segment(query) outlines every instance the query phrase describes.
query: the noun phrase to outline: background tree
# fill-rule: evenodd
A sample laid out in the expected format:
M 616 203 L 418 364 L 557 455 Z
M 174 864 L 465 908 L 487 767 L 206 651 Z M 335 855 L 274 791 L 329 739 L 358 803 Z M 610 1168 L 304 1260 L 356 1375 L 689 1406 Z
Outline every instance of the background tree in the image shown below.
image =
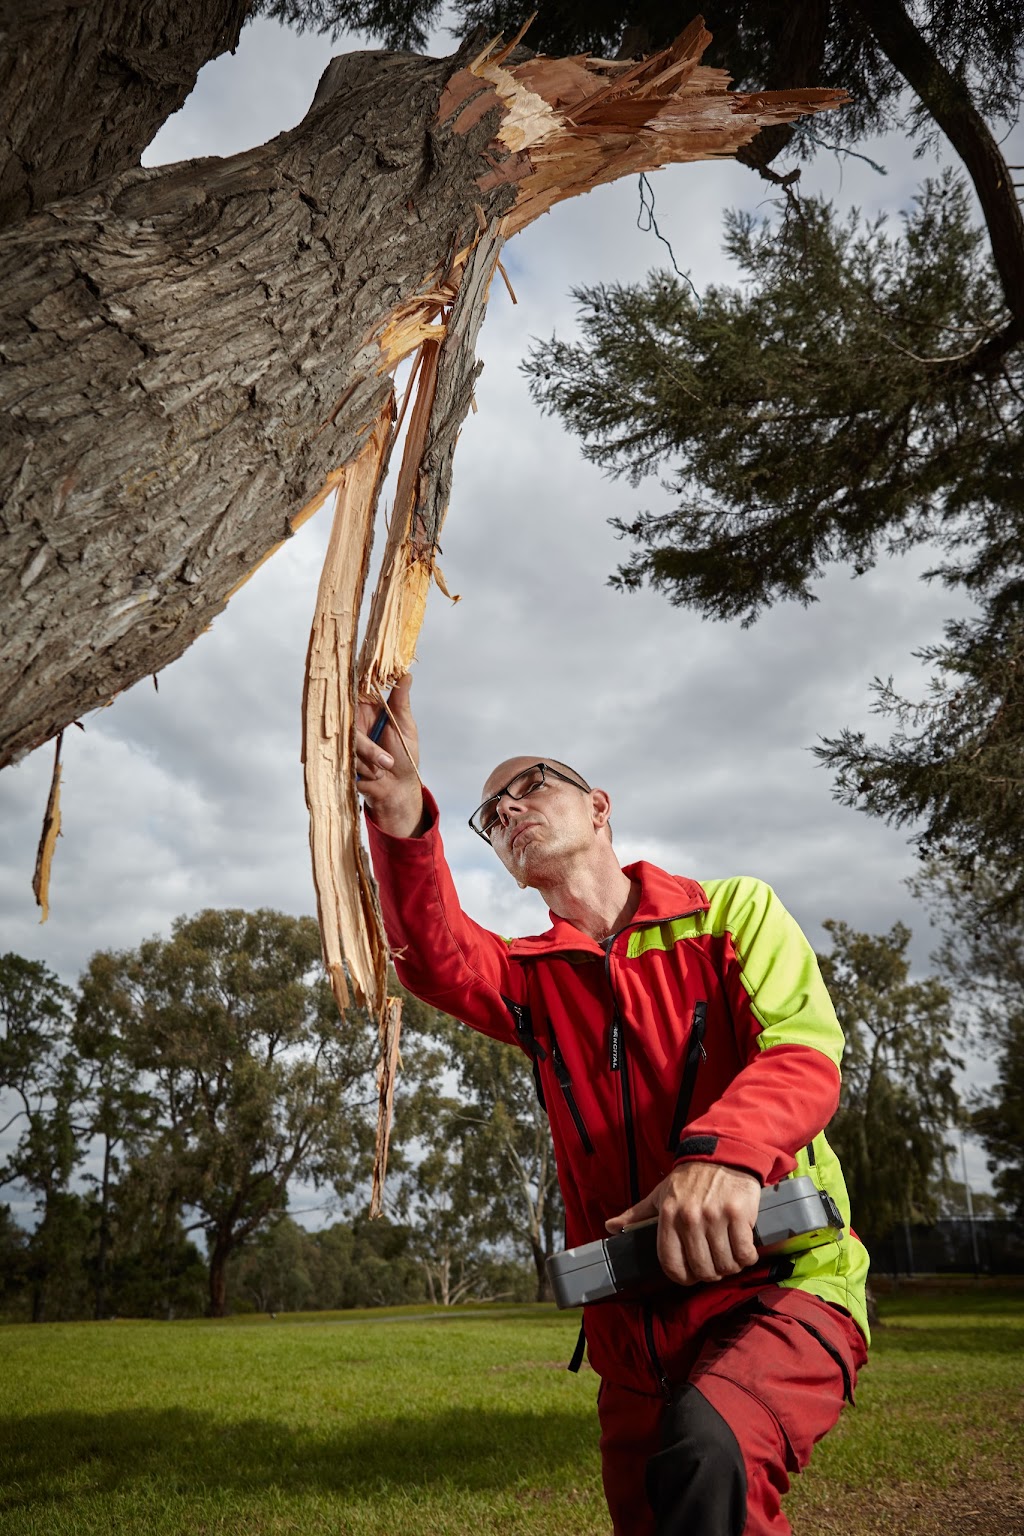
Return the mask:
M 358 1013 L 340 1024 L 321 967 L 319 933 L 314 921 L 265 911 L 210 911 L 174 922 L 170 940 L 148 940 L 137 951 L 107 956 L 92 966 L 92 1005 L 123 1019 L 136 1067 L 151 1078 L 159 1114 L 145 1145 L 128 1163 L 133 1178 L 149 1188 L 170 1227 L 188 1212 L 185 1230 L 202 1229 L 208 1242 L 210 1315 L 223 1315 L 226 1303 L 226 1264 L 233 1251 L 286 1209 L 288 1181 L 297 1178 L 347 1187 L 366 1174 L 376 1036 Z
M 312 1277 L 317 1307 L 326 1309 L 392 1306 L 424 1301 L 426 1294 L 424 1271 L 415 1251 L 415 1234 L 408 1224 L 393 1221 L 386 1214 L 372 1221 L 361 1213 L 350 1223 L 338 1223 L 310 1235 L 311 1250 L 306 1262 Z
M 228 1285 L 235 1307 L 242 1298 L 258 1313 L 272 1313 L 302 1310 L 313 1297 L 314 1285 L 307 1261 L 311 1244 L 309 1236 L 292 1218 L 284 1215 L 257 1233 L 250 1243 L 235 1253 L 229 1267 Z
M 935 1189 L 946 1173 L 948 1129 L 961 1112 L 953 1075 L 964 1063 L 949 1047 L 961 1045 L 948 991 L 936 978 L 910 981 L 907 949 L 912 932 L 899 922 L 885 935 L 860 934 L 841 922 L 830 920 L 823 924 L 834 940 L 831 953 L 817 957 L 846 1037 L 840 1107 L 827 1131 L 841 1159 L 850 1194 L 854 1225 L 868 1243 L 884 1237 L 896 1222 L 930 1220 L 935 1214 Z
M 28 1234 L 13 1217 L 9 1205 L 0 1205 L 0 1316 L 5 1320 L 22 1320 L 23 1297 L 28 1292 Z
M 1018 1012 L 1007 1021 L 1004 1046 L 997 1059 L 997 1073 L 994 1085 L 971 1115 L 971 1123 L 989 1155 L 988 1164 L 996 1195 L 1016 1218 L 1024 1217 L 1024 1013 Z
M 70 1046 L 71 993 L 45 965 L 9 953 L 0 957 L 0 1088 L 5 1091 L 8 1109 L 2 1131 L 19 1133 L 13 1149 L 0 1170 L 0 1185 L 17 1184 L 33 1198 L 37 1222 L 26 1247 L 33 1322 L 54 1315 L 73 1315 L 87 1280 L 84 1264 L 89 1218 L 82 1198 L 71 1190 L 72 1176 L 83 1160 L 85 1149 L 76 1115 L 81 1106 L 81 1085 L 77 1062 Z
M 166 1319 L 201 1316 L 209 1304 L 209 1267 L 194 1239 L 188 1235 L 179 1203 L 157 1187 L 152 1164 L 144 1158 L 144 1144 L 133 1160 L 125 1160 L 113 1189 L 109 1212 L 110 1252 L 106 1279 L 107 1315 Z
M 913 886 L 916 894 L 927 901 L 944 932 L 934 959 L 961 1002 L 975 1043 L 995 1070 L 992 1086 L 973 1090 L 969 1101 L 971 1126 L 985 1146 L 996 1195 L 1016 1217 L 1024 1216 L 1024 920 L 1016 907 L 1009 907 L 1004 900 L 1001 873 L 985 868 L 976 877 L 970 899 L 966 899 L 961 881 L 943 860 L 933 859 Z
M 83 1098 L 82 1135 L 99 1144 L 100 1173 L 87 1172 L 84 1177 L 95 1185 L 98 1229 L 92 1271 L 94 1294 L 94 1318 L 106 1316 L 112 1240 L 112 1212 L 117 1180 L 127 1155 L 138 1155 L 155 1121 L 158 1109 L 151 1089 L 139 1071 L 135 1058 L 135 1045 L 130 1035 L 132 1018 L 114 972 L 117 961 L 108 953 L 95 953 L 80 981 L 71 1041 L 81 1073 Z
M 458 1086 L 457 1107 L 452 1111 L 467 1195 L 482 1215 L 481 1230 L 494 1243 L 513 1243 L 521 1253 L 528 1254 L 536 1276 L 536 1300 L 551 1300 L 545 1264 L 548 1256 L 559 1246 L 564 1219 L 547 1116 L 538 1099 L 530 1064 L 524 1053 L 470 1030 L 455 1020 L 443 1019 L 440 1025 L 448 1070 L 455 1073 Z
M 432 1137 L 410 1172 L 412 1223 L 415 1231 L 414 1248 L 422 1266 L 430 1302 L 447 1308 L 470 1298 L 487 1298 L 488 1265 L 491 1230 L 487 1201 L 471 1174 L 463 1140 L 465 1125 L 457 1099 L 429 1091 Z

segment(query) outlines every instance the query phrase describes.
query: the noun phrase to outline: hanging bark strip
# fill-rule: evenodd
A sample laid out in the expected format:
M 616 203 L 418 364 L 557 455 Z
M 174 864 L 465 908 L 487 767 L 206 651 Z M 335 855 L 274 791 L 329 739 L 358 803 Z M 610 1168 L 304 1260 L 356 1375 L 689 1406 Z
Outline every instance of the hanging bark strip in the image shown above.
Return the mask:
M 33 893 L 42 913 L 40 923 L 46 922 L 49 915 L 48 894 L 51 865 L 61 826 L 60 804 L 62 732 L 57 735 L 52 776 L 41 832 L 32 884 Z
M 391 442 L 395 403 L 391 396 L 372 429 L 360 454 L 346 471 L 338 489 L 332 531 L 319 586 L 308 652 L 303 702 L 303 759 L 314 879 L 325 962 L 339 1011 L 344 1014 L 352 1002 L 371 1009 L 379 1023 L 386 988 L 387 952 L 374 885 L 360 840 L 353 757 L 355 682 L 353 659 L 359 612 L 368 569 L 373 516 Z
M 354 666 L 355 616 L 351 609 L 365 580 L 366 548 L 384 455 L 382 447 L 373 472 L 356 476 L 339 497 L 335 530 L 317 610 L 309 661 L 332 707 L 327 761 L 310 754 L 308 731 L 323 709 L 319 690 L 311 708 L 313 678 L 307 682 L 307 787 L 316 884 L 327 964 L 340 1008 L 348 1003 L 345 967 L 357 1000 L 377 1018 L 381 1049 L 371 1214 L 380 1214 L 382 1203 L 401 1020 L 401 1000 L 385 996 L 386 941 L 358 832 L 353 766 L 356 695 L 379 702 L 412 664 L 432 577 L 444 586 L 435 561 L 450 492 L 454 451 L 479 370 L 474 348 L 505 239 L 558 202 L 608 180 L 668 162 L 732 154 L 765 124 L 839 102 L 842 93 L 819 91 L 729 96 L 725 74 L 698 63 L 710 37 L 698 20 L 662 53 L 640 63 L 534 58 L 510 65 L 511 50 L 497 40 L 451 75 L 440 98 L 437 126 L 465 135 L 489 119 L 497 125 L 477 178 L 476 229 L 464 243 L 455 240 L 444 263 L 427 276 L 418 293 L 394 307 L 376 334 L 384 372 L 419 348 L 411 389 L 415 391 L 382 566 L 358 660 Z M 324 610 L 337 613 L 337 584 L 346 587 L 346 623 L 324 633 Z M 489 215 L 484 206 L 502 188 L 506 195 Z M 360 575 L 342 576 L 346 560 Z
M 415 377 L 415 400 L 410 415 L 382 567 L 373 598 L 357 671 L 361 696 L 383 701 L 387 689 L 411 668 L 432 577 L 446 590 L 435 562 L 438 542 L 448 504 L 454 455 L 459 429 L 469 409 L 479 366 L 475 358 L 475 344 L 502 240 L 498 231 L 489 231 L 476 241 L 465 262 L 462 278 L 451 309 L 443 312 L 437 335 L 423 338 Z M 378 1114 L 369 1216 L 381 1215 L 399 1050 L 402 999 L 389 997 L 372 1006 L 379 1020 Z M 363 947 L 362 934 L 341 933 L 342 946 Z
M 369 1216 L 375 1218 L 383 1214 L 383 1200 L 393 1108 L 394 1091 L 399 1063 L 399 1043 L 402 999 L 396 997 L 387 999 L 382 1013 L 379 1031 L 380 1045 L 380 1056 L 377 1073 L 378 1109 Z

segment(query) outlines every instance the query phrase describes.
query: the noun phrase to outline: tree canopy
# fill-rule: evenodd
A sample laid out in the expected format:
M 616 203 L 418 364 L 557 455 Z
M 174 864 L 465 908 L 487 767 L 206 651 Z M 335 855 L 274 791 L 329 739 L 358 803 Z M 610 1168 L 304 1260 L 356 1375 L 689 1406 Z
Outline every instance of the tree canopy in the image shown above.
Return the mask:
M 962 1002 L 973 1041 L 983 1052 L 993 1080 L 973 1089 L 968 1101 L 971 1125 L 986 1149 L 996 1193 L 1018 1217 L 1024 1216 L 1024 926 L 1019 910 L 1005 903 L 1001 875 L 983 869 L 974 880 L 975 891 L 966 894 L 956 874 L 938 858 L 931 860 L 915 883 L 915 890 L 930 905 L 944 932 L 934 959 L 940 972 Z
M 117 1046 L 152 1081 L 156 1123 L 132 1168 L 152 1188 L 155 1204 L 192 1213 L 189 1225 L 204 1230 L 210 1253 L 210 1309 L 213 1316 L 224 1311 L 226 1263 L 232 1252 L 285 1208 L 287 1185 L 293 1177 L 349 1189 L 367 1171 L 368 1123 L 377 1030 L 354 1009 L 340 1027 L 330 990 L 321 970 L 319 932 L 315 922 L 265 910 L 253 912 L 207 911 L 175 922 L 170 940 L 148 940 L 133 953 L 93 956 L 83 987 L 82 1014 L 97 1029 L 101 1020 L 117 1032 Z

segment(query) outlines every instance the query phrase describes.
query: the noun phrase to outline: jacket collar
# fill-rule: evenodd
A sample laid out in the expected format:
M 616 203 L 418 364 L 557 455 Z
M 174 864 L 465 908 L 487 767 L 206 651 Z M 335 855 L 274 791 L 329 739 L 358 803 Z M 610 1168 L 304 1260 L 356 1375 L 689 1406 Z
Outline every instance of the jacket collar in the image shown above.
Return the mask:
M 706 894 L 699 882 L 684 877 L 671 875 L 645 860 L 622 867 L 626 876 L 640 881 L 641 889 L 640 901 L 627 929 L 655 925 L 698 911 L 707 911 L 709 904 Z M 601 956 L 604 952 L 601 944 L 553 912 L 549 912 L 552 926 L 544 934 L 514 939 L 509 944 L 509 952 L 517 956 L 530 957 L 569 951 Z

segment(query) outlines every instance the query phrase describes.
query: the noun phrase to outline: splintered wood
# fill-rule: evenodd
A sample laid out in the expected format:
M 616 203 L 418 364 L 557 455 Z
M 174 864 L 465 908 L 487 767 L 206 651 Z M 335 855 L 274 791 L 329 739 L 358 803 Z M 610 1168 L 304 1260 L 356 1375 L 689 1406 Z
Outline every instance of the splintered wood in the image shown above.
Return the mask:
M 478 203 L 465 227 L 455 231 L 444 266 L 426 274 L 417 294 L 384 314 L 372 337 L 383 374 L 418 350 L 409 387 L 412 403 L 382 566 L 359 655 L 355 662 L 359 612 L 367 575 L 375 507 L 397 430 L 393 400 L 371 428 L 357 457 L 330 478 L 337 487 L 336 512 L 310 639 L 304 702 L 304 757 L 314 875 L 326 965 L 339 1009 L 367 1008 L 379 1030 L 378 1121 L 370 1214 L 380 1214 L 399 1046 L 401 1002 L 386 993 L 388 953 L 375 888 L 360 839 L 354 767 L 355 710 L 359 697 L 383 704 L 387 691 L 412 665 L 431 579 L 445 589 L 435 562 L 459 429 L 473 402 L 476 340 L 504 242 L 555 204 L 605 182 L 672 163 L 733 155 L 763 127 L 839 105 L 848 98 L 841 90 L 809 90 L 730 93 L 727 73 L 699 63 L 711 37 L 697 17 L 669 48 L 641 61 L 530 57 L 511 64 L 515 44 L 496 39 L 450 77 L 440 99 L 435 130 L 464 135 L 493 111 L 497 126 L 475 179 L 484 204 L 503 187 L 503 213 L 490 218 Z
M 354 764 L 355 697 L 354 650 L 360 608 L 369 562 L 373 516 L 390 441 L 394 409 L 393 397 L 355 461 L 348 467 L 337 492 L 333 527 L 320 581 L 308 652 L 303 705 L 303 754 L 313 868 L 325 961 L 338 1008 L 343 1012 L 353 1003 L 378 1011 L 386 987 L 387 945 L 383 936 L 374 885 L 360 838 Z
M 57 838 L 60 834 L 61 822 L 60 803 L 62 732 L 56 738 L 54 763 L 50 787 L 44 815 L 32 884 L 32 889 L 41 912 L 40 922 L 46 922 L 49 915 L 49 903 L 48 899 L 50 872 Z

